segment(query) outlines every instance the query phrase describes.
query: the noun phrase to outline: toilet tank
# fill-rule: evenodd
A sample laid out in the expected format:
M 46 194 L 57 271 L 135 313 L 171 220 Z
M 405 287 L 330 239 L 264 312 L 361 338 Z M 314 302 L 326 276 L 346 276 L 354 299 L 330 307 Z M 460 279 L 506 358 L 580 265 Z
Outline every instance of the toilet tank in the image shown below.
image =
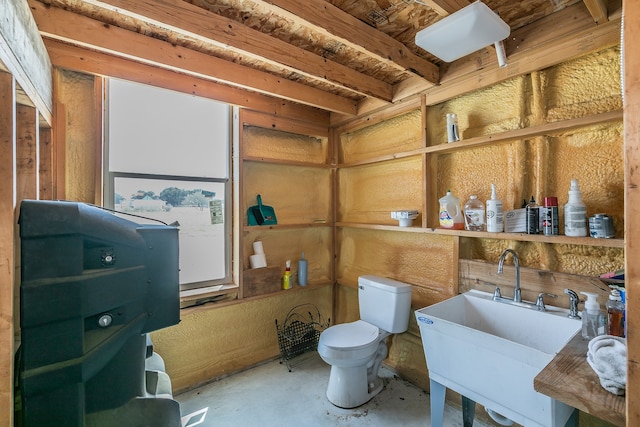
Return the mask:
M 400 333 L 407 330 L 410 313 L 411 301 L 411 285 L 391 279 L 372 275 L 367 275 L 358 277 L 358 294 L 360 315 L 360 319 L 390 333 Z

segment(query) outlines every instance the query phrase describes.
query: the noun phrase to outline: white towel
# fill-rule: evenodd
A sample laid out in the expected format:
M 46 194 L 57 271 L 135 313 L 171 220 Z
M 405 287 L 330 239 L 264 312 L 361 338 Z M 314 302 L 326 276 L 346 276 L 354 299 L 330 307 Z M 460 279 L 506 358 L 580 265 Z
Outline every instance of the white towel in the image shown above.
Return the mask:
M 599 377 L 602 387 L 613 394 L 620 395 L 624 395 L 626 386 L 627 358 L 626 340 L 619 337 L 608 335 L 603 335 L 593 338 L 588 345 L 587 360 L 589 364 Z

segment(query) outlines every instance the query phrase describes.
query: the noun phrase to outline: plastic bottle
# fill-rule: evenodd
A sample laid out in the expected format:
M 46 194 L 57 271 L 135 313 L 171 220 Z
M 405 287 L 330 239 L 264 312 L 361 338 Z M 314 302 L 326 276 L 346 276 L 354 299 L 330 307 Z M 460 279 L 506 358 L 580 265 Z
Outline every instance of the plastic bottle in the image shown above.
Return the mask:
M 605 331 L 605 315 L 597 301 L 598 294 L 587 292 L 579 292 L 588 297 L 584 304 L 585 309 L 582 313 L 582 336 L 586 339 L 591 339 L 599 335 L 603 335 Z
M 491 195 L 491 199 L 487 200 L 486 205 L 486 228 L 488 232 L 503 232 L 503 220 L 502 201 L 497 199 L 496 187 L 495 184 L 491 184 L 492 191 Z
M 607 334 L 620 337 L 624 337 L 624 310 L 625 308 L 619 290 L 612 290 L 606 305 L 607 317 Z
M 440 206 L 439 211 L 439 219 L 440 227 L 450 229 L 457 229 L 459 230 L 464 229 L 464 220 L 460 204 L 460 199 L 452 194 L 450 190 L 447 190 L 447 194 L 439 199 Z
M 551 235 L 559 235 L 558 212 L 558 206 L 557 197 L 544 197 L 543 207 L 540 212 L 541 212 L 542 221 L 543 225 L 543 234 L 548 236 Z
M 566 236 L 579 237 L 587 236 L 586 206 L 583 202 L 577 179 L 573 179 L 571 182 L 570 189 L 568 193 L 568 201 L 564 207 L 565 234 Z
M 484 231 L 485 227 L 484 221 L 485 215 L 485 210 L 484 205 L 475 195 L 471 195 L 469 200 L 465 203 L 464 209 L 465 229 L 471 231 Z
M 291 277 L 291 261 L 287 259 L 285 266 L 285 272 L 282 279 L 282 289 L 287 290 L 292 288 Z
M 534 197 L 532 196 L 529 203 L 526 206 L 526 228 L 527 234 L 539 234 L 540 230 L 540 224 L 539 207 L 536 203 Z
M 304 252 L 302 252 L 301 257 L 301 258 L 298 262 L 298 284 L 301 286 L 306 286 L 307 284 L 307 271 L 308 263 L 307 259 L 304 258 Z
M 449 113 L 446 115 L 447 129 L 447 137 L 448 143 L 455 142 L 460 140 L 459 134 L 457 114 Z

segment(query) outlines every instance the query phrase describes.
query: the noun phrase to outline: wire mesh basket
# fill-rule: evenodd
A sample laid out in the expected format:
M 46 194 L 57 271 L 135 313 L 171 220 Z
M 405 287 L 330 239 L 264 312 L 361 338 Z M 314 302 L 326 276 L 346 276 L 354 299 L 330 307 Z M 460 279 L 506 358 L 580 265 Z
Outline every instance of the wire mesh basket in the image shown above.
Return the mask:
M 293 307 L 288 313 L 283 323 L 279 326 L 277 318 L 275 321 L 281 358 L 281 363 L 285 363 L 289 371 L 292 372 L 292 366 L 289 362 L 294 358 L 308 352 L 317 350 L 318 343 L 321 332 L 328 327 L 330 323 L 330 318 L 325 322 L 317 307 L 312 304 L 307 303 Z

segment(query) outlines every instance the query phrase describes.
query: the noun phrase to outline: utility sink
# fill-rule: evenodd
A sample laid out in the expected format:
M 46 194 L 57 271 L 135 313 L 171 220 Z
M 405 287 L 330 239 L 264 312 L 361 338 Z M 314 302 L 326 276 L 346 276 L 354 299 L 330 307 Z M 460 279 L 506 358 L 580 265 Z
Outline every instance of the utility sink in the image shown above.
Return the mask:
M 492 294 L 479 291 L 470 291 L 442 302 L 416 311 L 415 315 L 420 328 L 431 384 L 432 425 L 436 427 L 442 423 L 445 387 L 458 392 L 468 401 L 477 402 L 489 409 L 519 424 L 526 426 L 565 426 L 575 409 L 533 390 L 533 379 L 573 337 L 581 329 L 581 321 L 567 318 L 568 310 L 550 306 L 543 312 L 522 306 L 493 301 Z

